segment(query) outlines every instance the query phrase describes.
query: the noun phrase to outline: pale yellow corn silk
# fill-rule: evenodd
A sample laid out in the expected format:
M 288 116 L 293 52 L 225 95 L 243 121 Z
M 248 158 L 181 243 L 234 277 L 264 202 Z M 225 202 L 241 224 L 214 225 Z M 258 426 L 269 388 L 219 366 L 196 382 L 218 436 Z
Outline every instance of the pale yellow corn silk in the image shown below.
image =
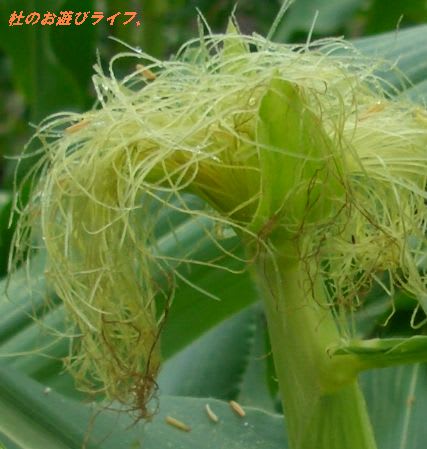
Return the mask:
M 159 331 L 165 315 L 155 307 L 159 295 L 167 305 L 173 297 L 174 278 L 178 261 L 163 254 L 154 232 L 160 211 L 152 214 L 151 201 L 196 218 L 207 218 L 232 227 L 247 241 L 251 239 L 272 252 L 288 250 L 271 237 L 280 232 L 300 248 L 300 257 L 316 257 L 336 299 L 348 311 L 358 304 L 360 293 L 389 274 L 384 288 L 392 295 L 394 281 L 416 297 L 426 311 L 426 275 L 418 264 L 425 248 L 427 151 L 426 114 L 413 106 L 386 99 L 379 79 L 372 73 L 380 64 L 364 59 L 344 41 L 329 39 L 303 46 L 278 45 L 258 36 L 244 36 L 231 29 L 228 34 L 203 36 L 186 44 L 172 60 L 159 62 L 140 52 L 122 54 L 112 61 L 108 75 L 98 66 L 93 80 L 98 94 L 98 106 L 85 114 L 59 114 L 43 122 L 34 138 L 42 143 L 42 157 L 32 173 L 38 181 L 30 204 L 22 212 L 16 238 L 16 255 L 36 243 L 41 234 L 48 256 L 47 277 L 64 302 L 74 335 L 66 365 L 87 392 L 100 392 L 144 411 L 159 364 Z M 277 147 L 263 143 L 259 125 L 259 107 L 273 119 L 280 111 L 267 109 L 266 94 L 287 101 L 285 117 L 293 120 L 297 129 L 288 131 L 295 145 L 308 145 L 301 153 L 288 150 L 286 137 Z M 280 164 L 260 164 L 267 152 L 280 154 L 277 160 L 293 166 L 297 175 L 284 192 L 269 192 L 269 181 Z M 115 79 L 113 67 L 122 56 L 144 59 L 144 66 L 157 76 L 146 80 L 139 69 L 122 80 Z M 264 197 L 280 194 L 284 201 L 270 216 L 263 216 L 261 204 Z M 186 191 L 199 196 L 209 205 L 205 210 L 188 209 L 182 196 Z M 329 204 L 311 218 L 310 210 L 325 197 Z M 208 236 L 221 249 L 221 240 L 206 230 Z M 313 188 L 318 199 L 303 200 Z M 298 178 L 316 163 L 309 178 Z M 218 264 L 208 260 L 186 260 L 191 263 Z M 285 97 L 275 85 L 282 85 L 289 95 Z M 318 176 L 326 166 L 329 173 Z

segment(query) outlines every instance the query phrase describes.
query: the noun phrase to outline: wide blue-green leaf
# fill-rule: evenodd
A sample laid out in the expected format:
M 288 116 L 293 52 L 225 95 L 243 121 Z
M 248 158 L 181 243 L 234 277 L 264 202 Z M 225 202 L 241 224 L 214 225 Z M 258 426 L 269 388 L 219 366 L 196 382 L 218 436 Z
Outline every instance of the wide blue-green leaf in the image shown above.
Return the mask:
M 249 357 L 253 343 L 255 328 L 255 315 L 256 311 L 255 307 L 250 307 L 221 323 L 168 360 L 163 366 L 158 381 L 161 391 L 166 394 L 182 396 L 203 397 L 209 396 L 224 399 L 234 399 L 240 391 L 240 383 L 249 361 Z
M 398 71 L 379 71 L 378 74 L 383 77 L 395 88 L 402 90 L 404 87 L 408 91 L 401 94 L 423 104 L 427 96 L 427 47 L 425 43 L 427 39 L 427 25 L 423 25 L 407 29 L 394 31 L 371 37 L 360 38 L 353 42 L 361 52 L 377 60 L 384 60 L 395 65 Z
M 246 368 L 240 382 L 239 389 L 238 401 L 243 404 L 260 408 L 267 411 L 274 411 L 276 407 L 273 397 L 277 392 L 277 382 L 275 374 L 270 369 L 272 366 L 272 355 L 269 344 L 268 337 L 268 332 L 266 320 L 262 307 L 258 305 L 254 307 L 254 332 L 250 351 Z
M 147 425 L 142 449 L 157 449 L 161 448 L 186 449 L 217 449 L 221 448 L 234 449 L 286 449 L 287 446 L 283 424 L 283 416 L 264 412 L 255 408 L 245 408 L 246 415 L 242 417 L 238 416 L 232 411 L 227 403 L 211 399 L 181 398 L 160 398 L 160 412 L 151 425 Z M 191 426 L 191 432 L 185 433 L 170 426 L 165 426 L 164 422 L 165 416 L 172 416 Z M 220 422 L 214 423 L 208 418 L 206 410 L 206 403 L 211 409 L 217 416 Z
M 362 377 L 361 383 L 368 405 L 379 449 L 422 449 L 426 447 L 427 435 L 426 417 L 427 413 L 427 365 L 418 364 L 393 368 L 380 369 L 365 373 Z
M 183 398 L 168 396 L 159 396 L 158 411 L 154 416 L 151 423 L 136 422 L 135 418 L 124 412 L 102 411 L 100 406 L 92 404 L 88 405 L 67 399 L 17 372 L 0 365 L 0 441 L 4 435 L 20 449 L 80 449 L 84 441 L 87 449 L 101 448 L 106 449 L 161 449 L 165 448 L 182 449 L 216 449 L 220 448 L 237 449 L 286 449 L 286 444 L 283 429 L 283 417 L 248 408 L 244 417 L 238 416 L 226 402 L 210 399 Z M 179 420 L 188 426 L 191 430 L 186 432 L 166 423 L 166 416 Z M 206 410 L 206 404 L 210 405 L 211 410 L 217 415 L 219 421 L 215 422 L 210 419 Z
M 321 34 L 332 33 L 344 26 L 349 19 L 353 17 L 355 12 L 362 6 L 364 0 L 298 0 L 292 6 L 289 11 L 285 16 L 276 33 L 276 38 L 281 41 L 286 41 L 289 36 L 294 32 L 298 31 L 308 33 L 314 24 L 314 31 Z M 318 15 L 316 21 L 314 22 L 317 13 Z

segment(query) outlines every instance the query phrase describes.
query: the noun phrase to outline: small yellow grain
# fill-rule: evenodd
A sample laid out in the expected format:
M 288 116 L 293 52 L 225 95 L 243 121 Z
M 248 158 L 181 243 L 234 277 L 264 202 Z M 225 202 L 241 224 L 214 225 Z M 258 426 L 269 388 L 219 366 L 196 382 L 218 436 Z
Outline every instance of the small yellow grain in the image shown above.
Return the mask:
M 154 81 L 156 79 L 156 75 L 149 69 L 147 68 L 142 64 L 137 64 L 136 67 L 139 72 L 140 70 L 142 74 L 146 79 L 150 81 Z
M 240 404 L 238 404 L 235 400 L 234 402 L 233 400 L 229 402 L 229 404 L 231 408 L 238 416 L 243 417 L 247 414 L 246 413 Z
M 378 101 L 373 105 L 365 112 L 359 117 L 359 121 L 365 120 L 367 118 L 373 114 L 380 112 L 384 110 L 386 106 L 386 103 L 381 101 Z
M 186 432 L 190 432 L 191 431 L 191 427 L 179 420 L 170 416 L 166 416 L 165 421 L 170 425 L 178 429 Z
M 220 420 L 219 419 L 217 415 L 213 412 L 209 404 L 206 404 L 205 408 L 208 416 L 210 420 L 216 423 Z
M 89 123 L 87 119 L 83 119 L 77 123 L 66 128 L 65 131 L 66 133 L 70 134 L 74 133 L 78 131 Z

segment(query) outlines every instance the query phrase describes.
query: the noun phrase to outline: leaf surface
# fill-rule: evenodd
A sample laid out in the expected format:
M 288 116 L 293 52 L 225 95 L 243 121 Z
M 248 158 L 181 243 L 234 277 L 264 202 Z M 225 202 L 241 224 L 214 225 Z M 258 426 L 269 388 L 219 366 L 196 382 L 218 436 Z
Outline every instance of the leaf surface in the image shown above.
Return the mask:
M 109 411 L 99 412 L 101 408 L 66 399 L 53 391 L 48 391 L 42 385 L 17 372 L 3 366 L 0 369 L 0 405 L 2 412 L 0 423 L 0 438 L 6 436 L 18 449 L 80 449 L 84 440 L 88 449 L 100 448 L 105 449 L 196 449 L 200 448 L 209 449 L 227 448 L 232 449 L 286 449 L 286 445 L 283 430 L 283 417 L 252 408 L 247 408 L 245 417 L 241 417 L 232 411 L 228 403 L 212 399 L 184 398 L 169 396 L 159 396 L 159 410 L 150 423 L 137 422 L 127 414 Z M 167 423 L 166 416 L 177 419 L 190 427 L 191 431 L 185 432 Z M 210 405 L 211 409 L 217 416 L 219 420 L 216 424 L 207 415 L 206 404 Z

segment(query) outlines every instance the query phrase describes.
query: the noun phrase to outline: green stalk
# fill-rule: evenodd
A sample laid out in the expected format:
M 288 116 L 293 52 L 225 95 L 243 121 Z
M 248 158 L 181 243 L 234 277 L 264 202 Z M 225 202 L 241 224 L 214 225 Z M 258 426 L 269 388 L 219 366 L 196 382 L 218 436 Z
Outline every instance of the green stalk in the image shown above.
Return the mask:
M 377 449 L 363 396 L 357 383 L 357 373 L 360 367 L 357 358 L 351 355 L 332 358 L 328 355 L 328 348 L 339 340 L 339 335 L 332 313 L 326 302 L 324 289 L 321 279 L 307 266 L 307 262 L 287 259 L 264 253 L 259 257 L 256 269 L 256 277 L 263 294 L 275 366 L 285 414 L 290 445 L 291 449 Z

